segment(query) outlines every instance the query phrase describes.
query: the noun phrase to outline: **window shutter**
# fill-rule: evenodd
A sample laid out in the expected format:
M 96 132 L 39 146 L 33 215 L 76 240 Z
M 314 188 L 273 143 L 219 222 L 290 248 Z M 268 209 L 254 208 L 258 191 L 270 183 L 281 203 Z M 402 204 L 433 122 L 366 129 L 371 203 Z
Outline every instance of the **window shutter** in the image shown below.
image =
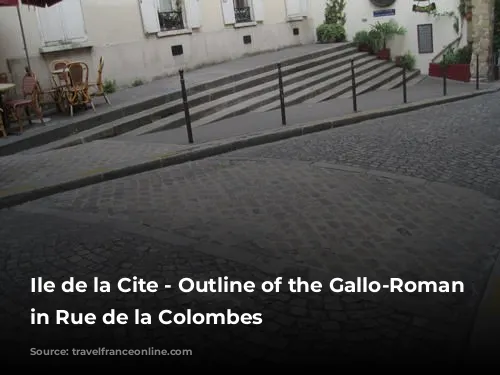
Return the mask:
M 264 21 L 264 5 L 263 0 L 254 0 L 252 1 L 254 17 L 255 21 Z
M 37 16 L 39 24 L 41 34 L 44 44 L 59 43 L 64 41 L 64 32 L 63 25 L 61 21 L 60 10 L 62 3 L 51 7 L 43 8 L 37 8 Z
M 185 4 L 187 24 L 189 28 L 200 28 L 201 26 L 201 19 L 200 0 L 185 0 Z
M 63 0 L 60 5 L 60 15 L 62 22 L 64 30 L 65 39 L 68 41 L 85 40 L 87 36 L 86 31 L 82 7 L 80 0 Z
M 307 17 L 309 16 L 309 0 L 301 0 L 301 15 Z
M 221 5 L 223 14 L 224 22 L 225 25 L 235 24 L 236 23 L 234 7 L 234 1 L 232 0 L 221 0 Z
M 294 17 L 299 17 L 302 15 L 302 11 L 301 0 L 286 0 L 286 5 L 287 17 L 291 18 Z
M 158 15 L 157 0 L 139 0 L 144 31 L 147 34 L 156 33 L 160 31 L 159 19 Z

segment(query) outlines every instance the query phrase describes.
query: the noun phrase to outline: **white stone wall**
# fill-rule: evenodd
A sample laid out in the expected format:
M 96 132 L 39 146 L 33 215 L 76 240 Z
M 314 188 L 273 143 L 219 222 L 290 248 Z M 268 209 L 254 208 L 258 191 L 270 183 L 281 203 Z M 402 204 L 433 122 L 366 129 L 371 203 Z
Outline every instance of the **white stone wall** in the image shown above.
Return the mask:
M 389 44 L 392 56 L 398 55 L 409 51 L 416 57 L 417 63 L 417 68 L 421 70 L 423 74 L 427 74 L 429 62 L 444 48 L 451 42 L 459 36 L 453 29 L 454 18 L 446 16 L 437 17 L 424 13 L 417 13 L 412 11 L 412 7 L 415 2 L 398 0 L 387 9 L 395 9 L 395 16 L 373 17 L 373 11 L 377 9 L 385 9 L 383 8 L 377 8 L 368 0 L 359 0 L 353 1 L 347 1 L 346 12 L 347 17 L 346 30 L 349 38 L 352 38 L 357 31 L 362 30 L 369 30 L 370 26 L 378 21 L 384 22 L 393 19 L 406 28 L 408 33 L 404 36 L 398 36 Z M 418 43 L 417 24 L 433 24 L 433 45 L 434 49 L 433 53 L 425 54 L 419 54 L 418 47 Z M 438 12 L 443 12 L 454 11 L 458 17 L 458 0 L 441 0 L 435 1 Z M 466 22 L 464 22 L 463 36 L 460 45 L 462 46 L 467 44 Z
M 287 0 L 260 0 L 262 20 L 246 27 L 236 27 L 225 23 L 223 18 L 222 3 L 228 0 L 198 0 L 200 17 L 200 26 L 180 35 L 145 34 L 139 2 L 143 0 L 81 0 L 87 36 L 87 40 L 84 44 L 85 48 L 71 49 L 40 54 L 40 49 L 44 44 L 38 23 L 37 10 L 22 5 L 22 14 L 32 68 L 37 74 L 43 85 L 49 85 L 49 66 L 51 61 L 63 58 L 75 61 L 83 61 L 89 64 L 92 78 L 96 74 L 95 69 L 100 56 L 105 57 L 105 78 L 117 80 L 118 85 L 130 85 L 136 78 L 146 81 L 173 73 L 182 68 L 187 69 L 236 58 L 245 55 L 296 45 L 314 42 L 314 28 L 307 18 L 290 19 L 287 14 L 286 6 Z M 0 72 L 10 71 L 15 81 L 19 82 L 23 74 L 26 64 L 16 8 L 1 8 L 0 17 Z M 172 56 L 171 45 L 183 45 L 184 55 L 176 57 Z M 252 35 L 252 44 L 246 46 L 243 42 L 243 35 Z M 301 0 L 292 1 L 303 1 L 304 14 L 310 2 Z M 292 35 L 295 27 L 300 29 L 300 35 Z
M 387 9 L 395 9 L 395 16 L 374 17 L 372 11 L 385 8 L 377 8 L 368 0 L 347 0 L 346 5 L 346 30 L 348 39 L 351 40 L 357 31 L 370 29 L 370 26 L 378 21 L 385 22 L 391 19 L 395 20 L 409 32 L 403 37 L 397 37 L 389 44 L 393 56 L 409 51 L 416 57 L 417 63 L 416 67 L 426 74 L 428 70 L 428 64 L 446 46 L 462 33 L 462 38 L 459 46 L 467 45 L 467 22 L 463 22 L 463 30 L 459 30 L 459 35 L 453 29 L 454 18 L 445 16 L 437 18 L 424 13 L 416 13 L 412 11 L 413 1 L 398 0 Z M 433 24 L 434 53 L 424 54 L 418 54 L 418 45 L 417 24 Z M 326 0 L 313 0 L 311 7 L 311 18 L 313 19 L 315 28 L 324 22 L 324 12 L 326 5 Z M 440 0 L 436 2 L 439 12 L 453 11 L 458 17 L 458 0 Z

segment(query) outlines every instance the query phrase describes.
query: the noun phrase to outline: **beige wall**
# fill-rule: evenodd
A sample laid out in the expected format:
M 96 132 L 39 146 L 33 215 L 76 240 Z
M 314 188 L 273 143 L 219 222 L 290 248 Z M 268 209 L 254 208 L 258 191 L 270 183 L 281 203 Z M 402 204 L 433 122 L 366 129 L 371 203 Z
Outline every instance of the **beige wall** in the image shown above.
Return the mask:
M 87 44 L 93 48 L 76 49 L 40 54 L 39 49 L 43 44 L 38 25 L 36 10 L 22 5 L 22 13 L 32 68 L 38 75 L 43 85 L 49 83 L 49 63 L 55 59 L 66 58 L 73 60 L 82 60 L 89 63 L 93 77 L 99 56 L 103 56 L 105 61 L 105 78 L 115 79 L 119 85 L 128 85 L 136 79 L 149 80 L 177 72 L 179 68 L 189 69 L 202 65 L 236 58 L 248 54 L 300 44 L 311 43 L 314 39 L 314 32 L 307 19 L 291 22 L 287 18 L 285 0 L 262 0 L 264 20 L 253 26 L 237 28 L 233 25 L 224 25 L 221 0 L 199 0 L 201 17 L 201 28 L 193 29 L 191 34 L 159 37 L 155 34 L 145 34 L 138 0 L 81 0 L 88 39 Z M 16 8 L 2 8 L 0 15 L 0 71 L 10 71 L 17 82 L 21 79 L 26 64 Z M 177 57 L 172 56 L 171 45 L 183 44 L 184 55 Z M 243 45 L 243 35 L 252 35 L 252 45 Z M 294 36 L 292 31 L 294 27 L 300 28 L 300 36 Z

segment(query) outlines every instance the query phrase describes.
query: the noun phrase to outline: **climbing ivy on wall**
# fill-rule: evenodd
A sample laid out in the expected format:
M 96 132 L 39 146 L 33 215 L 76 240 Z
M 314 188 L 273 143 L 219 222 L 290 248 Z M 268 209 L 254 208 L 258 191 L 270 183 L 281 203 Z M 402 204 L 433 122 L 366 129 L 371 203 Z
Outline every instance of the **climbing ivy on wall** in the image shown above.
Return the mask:
M 346 3 L 345 0 L 328 0 L 325 11 L 325 24 L 335 24 L 344 26 L 346 22 L 346 16 L 344 11 Z

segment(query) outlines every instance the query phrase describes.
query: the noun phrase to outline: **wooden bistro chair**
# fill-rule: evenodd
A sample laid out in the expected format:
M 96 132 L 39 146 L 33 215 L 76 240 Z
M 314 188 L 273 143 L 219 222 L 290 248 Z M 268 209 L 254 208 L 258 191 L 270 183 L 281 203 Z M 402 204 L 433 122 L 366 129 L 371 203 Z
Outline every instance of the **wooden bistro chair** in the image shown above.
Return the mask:
M 25 112 L 29 122 L 31 124 L 30 110 L 33 110 L 42 124 L 44 124 L 43 115 L 40 103 L 40 87 L 35 75 L 29 72 L 23 77 L 22 84 L 22 92 L 23 98 L 19 99 L 9 100 L 5 102 L 5 106 L 8 111 L 10 116 L 19 123 L 19 129 L 22 134 L 23 130 L 23 123 L 24 119 L 22 115 L 23 109 Z
M 104 61 L 102 55 L 99 60 L 98 69 L 97 79 L 95 83 L 90 83 L 89 86 L 95 89 L 91 94 L 90 93 L 91 97 L 103 97 L 105 101 L 108 105 L 111 105 L 110 101 L 106 94 L 104 90 L 103 77 L 102 73 L 103 71 L 104 65 Z
M 8 74 L 6 73 L 0 73 L 0 83 L 9 83 L 9 81 Z
M 68 60 L 56 60 L 51 62 L 50 66 L 51 72 L 58 71 L 62 72 L 57 74 L 52 74 L 52 88 L 44 91 L 43 94 L 46 94 L 50 96 L 60 112 L 66 112 L 68 108 L 66 96 L 66 88 L 69 84 L 69 77 L 67 71 L 67 67 L 71 62 Z
M 3 121 L 3 110 L 4 109 L 0 108 L 0 135 L 1 133 L 3 137 L 7 137 L 7 133 L 5 129 L 5 127 Z
M 69 79 L 70 83 L 66 93 L 69 106 L 70 106 L 70 113 L 73 117 L 74 107 L 76 106 L 85 105 L 86 107 L 89 103 L 95 113 L 95 106 L 89 93 L 89 81 L 88 83 L 89 72 L 88 65 L 83 62 L 74 62 L 69 64 L 67 68 L 68 70 Z

